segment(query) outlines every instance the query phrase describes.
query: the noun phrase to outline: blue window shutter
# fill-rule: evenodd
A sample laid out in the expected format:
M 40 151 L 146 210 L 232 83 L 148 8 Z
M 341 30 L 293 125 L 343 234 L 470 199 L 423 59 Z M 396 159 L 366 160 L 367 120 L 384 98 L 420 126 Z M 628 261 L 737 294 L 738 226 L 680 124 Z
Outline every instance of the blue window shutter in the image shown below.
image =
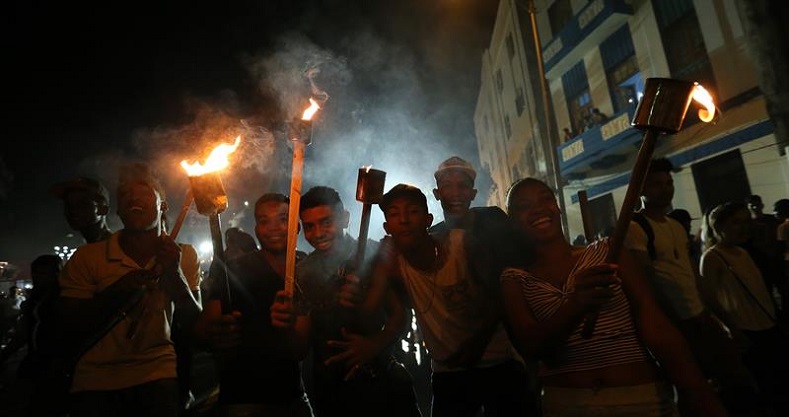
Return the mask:
M 562 81 L 565 94 L 565 97 L 569 99 L 576 96 L 586 89 L 588 89 L 588 80 L 585 68 L 584 61 L 580 61 L 580 62 L 567 71 L 562 77 Z
M 600 50 L 605 71 L 608 71 L 626 59 L 634 55 L 635 53 L 629 26 L 625 24 L 600 44 Z

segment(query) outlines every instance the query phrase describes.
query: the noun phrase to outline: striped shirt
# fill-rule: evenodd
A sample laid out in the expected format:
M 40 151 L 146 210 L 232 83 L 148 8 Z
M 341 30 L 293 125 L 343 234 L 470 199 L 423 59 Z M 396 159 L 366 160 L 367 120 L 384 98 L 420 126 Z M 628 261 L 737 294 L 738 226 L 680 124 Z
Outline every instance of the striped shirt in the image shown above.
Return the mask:
M 542 358 L 540 376 L 544 376 L 605 368 L 610 366 L 651 360 L 650 356 L 638 337 L 631 314 L 630 305 L 621 284 L 616 284 L 612 286 L 614 297 L 601 308 L 593 337 L 587 339 L 581 338 L 582 322 L 577 325 L 563 346 L 553 353 L 550 358 Z M 538 321 L 543 321 L 551 317 L 567 301 L 569 296 L 574 290 L 576 274 L 585 268 L 604 263 L 608 248 L 608 240 L 600 240 L 586 247 L 561 288 L 557 288 L 549 282 L 522 269 L 508 268 L 503 271 L 501 279 L 514 281 L 520 284 L 522 294 Z

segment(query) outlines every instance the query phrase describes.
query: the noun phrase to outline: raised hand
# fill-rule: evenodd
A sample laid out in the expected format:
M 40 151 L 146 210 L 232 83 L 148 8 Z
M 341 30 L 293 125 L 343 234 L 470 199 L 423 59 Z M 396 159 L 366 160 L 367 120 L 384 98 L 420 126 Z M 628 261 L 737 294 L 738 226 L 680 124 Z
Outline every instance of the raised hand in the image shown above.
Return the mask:
M 342 285 L 338 294 L 338 302 L 340 306 L 348 308 L 356 307 L 361 301 L 361 295 L 360 281 L 359 277 L 353 274 L 349 274 L 345 276 L 343 285 Z
M 293 327 L 296 317 L 295 309 L 293 305 L 293 301 L 291 297 L 290 298 L 285 290 L 281 290 L 276 293 L 275 299 L 270 308 L 271 322 L 274 327 L 285 329 L 289 329 Z
M 359 372 L 361 367 L 372 360 L 378 353 L 378 349 L 376 345 L 372 340 L 360 335 L 349 333 L 343 327 L 342 332 L 344 340 L 331 340 L 326 343 L 329 347 L 337 349 L 339 352 L 325 360 L 324 364 L 328 366 L 335 363 L 344 363 L 344 367 L 347 372 L 345 379 L 347 381 L 353 378 Z
M 613 286 L 622 282 L 616 275 L 618 267 L 616 264 L 598 264 L 585 269 L 579 272 L 575 276 L 575 288 L 569 296 L 570 301 L 575 303 L 580 306 L 583 310 L 594 310 L 599 308 L 613 297 L 614 293 Z
M 241 341 L 239 320 L 243 317 L 239 311 L 233 311 L 231 314 L 223 315 L 209 323 L 207 330 L 210 343 L 216 349 L 220 350 L 229 349 L 238 346 Z

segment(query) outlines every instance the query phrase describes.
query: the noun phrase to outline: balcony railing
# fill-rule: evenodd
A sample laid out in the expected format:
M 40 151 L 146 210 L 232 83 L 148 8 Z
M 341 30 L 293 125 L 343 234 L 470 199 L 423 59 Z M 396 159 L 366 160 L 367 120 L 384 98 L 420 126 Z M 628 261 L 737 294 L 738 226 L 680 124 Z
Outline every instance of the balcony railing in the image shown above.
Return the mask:
M 594 0 L 588 4 L 565 25 L 554 39 L 549 42 L 543 50 L 543 59 L 547 79 L 554 79 L 560 76 L 581 59 L 589 49 L 597 46 L 620 27 L 633 13 L 632 6 L 625 0 Z

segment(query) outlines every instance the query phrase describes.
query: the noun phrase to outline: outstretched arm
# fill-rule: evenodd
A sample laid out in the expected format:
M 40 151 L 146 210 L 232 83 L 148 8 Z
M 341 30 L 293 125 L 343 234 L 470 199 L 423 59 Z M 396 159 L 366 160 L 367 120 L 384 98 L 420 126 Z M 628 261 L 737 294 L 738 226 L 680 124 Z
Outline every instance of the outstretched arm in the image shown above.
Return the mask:
M 662 368 L 666 370 L 668 377 L 698 416 L 723 416 L 728 415 L 703 375 L 695 360 L 687 343 L 681 334 L 668 319 L 653 297 L 651 289 L 643 274 L 627 251 L 623 251 L 619 259 L 622 284 L 629 301 L 637 330 L 644 343 L 655 356 Z

